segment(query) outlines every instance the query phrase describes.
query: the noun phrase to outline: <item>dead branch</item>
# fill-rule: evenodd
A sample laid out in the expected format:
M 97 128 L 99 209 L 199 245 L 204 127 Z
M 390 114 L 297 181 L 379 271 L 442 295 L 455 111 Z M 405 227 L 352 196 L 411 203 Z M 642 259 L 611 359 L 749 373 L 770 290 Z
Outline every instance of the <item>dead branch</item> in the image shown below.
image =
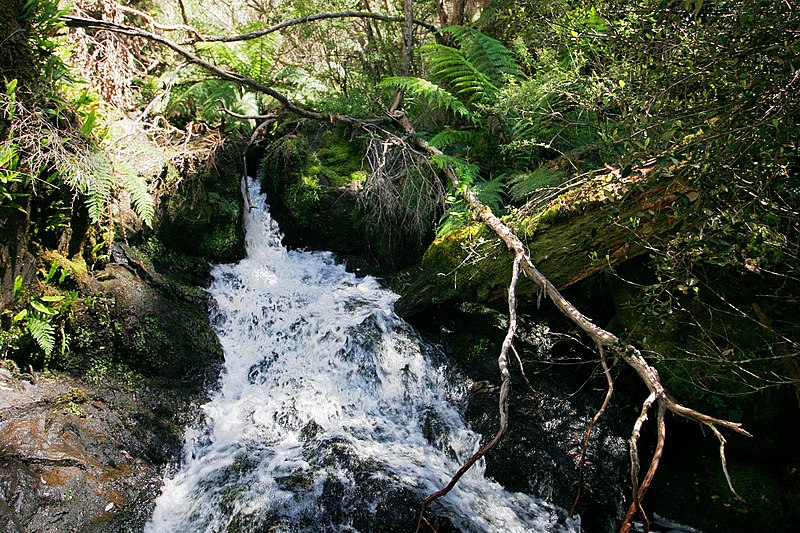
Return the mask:
M 631 367 L 651 392 L 637 421 L 630 443 L 632 447 L 638 442 L 639 432 L 636 425 L 641 426 L 654 402 L 659 409 L 699 423 L 709 428 L 720 441 L 720 457 L 726 479 L 730 480 L 725 457 L 725 440 L 719 429 L 723 427 L 746 436 L 752 436 L 741 424 L 713 417 L 677 403 L 667 392 L 656 369 L 648 363 L 639 349 L 632 345 L 626 344 L 610 332 L 596 325 L 561 294 L 558 290 L 536 267 L 531 261 L 522 242 L 512 229 L 495 216 L 489 207 L 482 203 L 471 188 L 461 188 L 462 196 L 471 210 L 491 229 L 496 233 L 521 263 L 522 272 L 537 285 L 561 312 L 594 341 L 595 345 L 617 356 Z M 645 480 L 648 485 L 655 473 L 660 457 L 660 451 L 657 447 Z M 416 138 L 418 145 L 429 154 L 440 156 L 444 153 L 421 138 Z M 455 189 L 459 190 L 459 178 L 454 168 L 447 168 L 445 172 Z M 634 486 L 634 512 L 639 508 L 638 499 L 648 486 L 643 482 L 641 487 Z M 406 131 L 413 135 L 413 129 L 404 115 L 396 112 L 396 118 L 401 125 L 408 124 Z M 663 417 L 659 416 L 659 440 L 662 432 Z M 622 531 L 629 527 L 632 514 L 622 526 Z
M 201 35 L 197 29 L 188 25 L 188 20 L 185 14 L 185 9 L 182 1 L 180 5 L 185 24 L 181 25 L 163 25 L 159 23 L 150 15 L 134 8 L 120 4 L 117 4 L 117 8 L 121 10 L 143 18 L 148 22 L 152 29 L 157 29 L 163 31 L 185 31 L 194 35 L 197 40 L 202 40 Z
M 511 280 L 508 291 L 509 323 L 506 335 L 503 342 L 498 360 L 498 365 L 501 376 L 501 384 L 499 400 L 500 427 L 492 439 L 469 458 L 451 479 L 447 486 L 426 497 L 421 506 L 416 532 L 419 532 L 423 521 L 427 522 L 424 517 L 424 512 L 428 504 L 450 492 L 464 474 L 482 457 L 496 446 L 508 430 L 508 398 L 511 387 L 511 379 L 508 364 L 508 353 L 512 346 L 513 340 L 516 334 L 517 323 L 516 304 L 516 289 L 519 277 L 521 258 L 515 258 L 513 265 Z
M 227 36 L 201 36 L 200 40 L 208 42 L 232 42 L 256 39 L 283 29 L 289 27 L 316 21 L 320 20 L 346 18 L 358 18 L 376 20 L 386 22 L 406 22 L 406 16 L 390 16 L 376 13 L 352 11 L 345 11 L 343 12 L 319 13 L 284 21 L 264 29 L 239 35 Z M 412 24 L 419 26 L 435 34 L 439 30 L 434 26 L 421 20 L 416 19 L 412 19 Z
M 581 494 L 584 477 L 584 465 L 591 435 L 595 426 L 606 410 L 612 396 L 614 388 L 614 384 L 605 356 L 605 351 L 601 346 L 597 347 L 600 358 L 600 362 L 606 378 L 608 387 L 604 400 L 588 426 L 582 447 L 577 467 L 579 471 L 579 477 L 575 499 L 569 515 L 574 516 Z

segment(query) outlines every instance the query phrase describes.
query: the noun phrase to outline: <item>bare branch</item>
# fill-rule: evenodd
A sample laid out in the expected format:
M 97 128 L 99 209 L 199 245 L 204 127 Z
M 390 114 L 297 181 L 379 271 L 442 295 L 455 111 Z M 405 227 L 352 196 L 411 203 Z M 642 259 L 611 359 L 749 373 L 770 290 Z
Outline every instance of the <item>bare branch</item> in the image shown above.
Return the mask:
M 519 277 L 521 258 L 517 257 L 513 263 L 512 276 L 508 291 L 509 317 L 509 323 L 506 336 L 503 342 L 498 360 L 498 365 L 502 379 L 499 398 L 500 427 L 494 437 L 465 462 L 445 487 L 426 497 L 421 506 L 419 518 L 416 531 L 419 532 L 423 521 L 428 522 L 424 518 L 424 512 L 428 504 L 450 492 L 464 474 L 482 457 L 496 446 L 508 430 L 508 398 L 511 386 L 511 380 L 508 365 L 508 352 L 512 347 L 513 340 L 516 333 L 517 322 L 516 305 L 516 289 Z
M 512 229 L 494 215 L 490 208 L 481 202 L 471 188 L 463 188 L 461 194 L 469 207 L 489 228 L 493 230 L 515 256 L 515 262 L 521 259 L 522 272 L 537 285 L 559 310 L 595 342 L 597 347 L 610 351 L 632 367 L 649 390 L 650 394 L 635 425 L 631 443 L 632 468 L 637 468 L 632 480 L 634 487 L 634 513 L 638 505 L 639 494 L 644 492 L 638 486 L 638 458 L 633 463 L 640 428 L 653 402 L 657 402 L 660 414 L 662 410 L 700 423 L 708 427 L 720 438 L 719 427 L 724 427 L 746 436 L 752 436 L 740 424 L 710 416 L 677 403 L 667 392 L 656 369 L 648 363 L 640 351 L 632 345 L 626 345 L 610 332 L 596 325 L 561 294 L 558 290 L 536 267 L 531 261 L 522 242 Z M 425 139 L 416 138 L 418 145 L 431 155 L 444 155 L 439 149 L 429 144 Z M 658 465 L 661 452 L 657 449 L 645 479 L 648 485 Z M 399 124 L 403 125 L 408 133 L 413 135 L 414 131 L 408 120 L 400 111 L 394 114 Z M 459 188 L 459 178 L 454 168 L 446 168 L 445 172 L 455 189 Z M 663 417 L 659 414 L 659 441 L 663 447 L 662 434 L 665 430 L 663 425 Z M 724 439 L 722 439 L 720 449 L 724 469 L 727 476 L 724 455 Z
M 377 20 L 385 22 L 403 22 L 407 19 L 403 16 L 390 16 L 376 13 L 352 11 L 346 11 L 342 12 L 319 13 L 293 19 L 279 23 L 264 29 L 239 35 L 227 36 L 201 36 L 200 40 L 211 42 L 230 42 L 250 40 L 262 37 L 288 27 L 303 24 L 320 20 L 346 18 L 357 18 Z M 435 26 L 418 19 L 412 19 L 412 23 L 425 29 L 435 34 L 438 30 Z
M 579 478 L 575 499 L 569 515 L 574 516 L 580 499 L 584 475 L 584 467 L 586 455 L 591 435 L 595 426 L 606 410 L 612 396 L 614 388 L 614 384 L 605 356 L 605 351 L 602 346 L 597 346 L 598 352 L 600 356 L 600 362 L 604 372 L 608 385 L 606 394 L 601 406 L 596 413 L 588 426 L 582 447 L 577 467 L 579 471 Z

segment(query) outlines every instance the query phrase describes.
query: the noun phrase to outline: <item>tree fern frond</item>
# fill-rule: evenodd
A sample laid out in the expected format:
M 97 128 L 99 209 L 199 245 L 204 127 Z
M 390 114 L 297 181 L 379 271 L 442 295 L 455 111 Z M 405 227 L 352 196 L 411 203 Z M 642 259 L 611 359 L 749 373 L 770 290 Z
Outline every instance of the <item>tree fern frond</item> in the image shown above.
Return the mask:
M 121 182 L 122 188 L 129 193 L 133 209 L 145 225 L 151 228 L 155 214 L 155 202 L 149 191 L 146 177 L 139 174 L 129 166 L 120 173 L 122 177 Z
M 55 333 L 55 327 L 48 319 L 37 314 L 29 314 L 26 319 L 26 325 L 30 335 L 47 356 L 51 355 L 55 347 L 56 338 Z
M 457 145 L 472 145 L 477 143 L 476 137 L 480 134 L 475 131 L 458 130 L 446 129 L 438 133 L 429 140 L 430 144 L 440 149 L 444 149 L 450 146 Z
M 471 185 L 478 176 L 480 169 L 477 165 L 470 163 L 463 158 L 452 156 L 445 154 L 431 156 L 431 163 L 441 170 L 448 168 L 452 168 L 458 176 L 461 183 L 465 185 Z
M 474 183 L 476 193 L 481 202 L 491 208 L 493 212 L 500 213 L 503 203 L 503 199 L 505 186 L 503 182 L 503 176 L 501 175 L 489 180 L 481 180 Z
M 513 201 L 518 202 L 526 201 L 531 194 L 537 190 L 546 187 L 551 187 L 564 181 L 565 177 L 564 172 L 545 166 L 541 166 L 531 172 L 527 172 L 516 174 L 508 179 L 509 189 L 509 193 Z
M 499 87 L 504 84 L 508 77 L 517 78 L 521 76 L 521 70 L 513 52 L 507 48 L 499 41 L 482 33 L 476 29 L 460 26 L 447 26 L 440 31 L 451 33 L 466 58 L 475 68 L 489 78 L 492 84 Z
M 401 89 L 414 95 L 424 99 L 430 104 L 434 106 L 448 111 L 455 115 L 474 123 L 476 119 L 466 106 L 451 93 L 439 86 L 427 80 L 414 77 L 390 77 L 383 80 L 378 86 L 382 88 Z
M 85 200 L 89 213 L 90 218 L 93 223 L 98 223 L 101 219 L 111 196 L 115 183 L 112 163 L 105 153 L 97 151 L 90 154 L 91 172 L 92 178 L 85 183 L 81 191 L 85 196 Z
M 462 51 L 438 44 L 431 43 L 420 48 L 426 59 L 431 65 L 435 76 L 445 84 L 453 89 L 453 93 L 460 99 L 469 103 L 479 102 L 497 93 L 497 88 L 490 79 L 471 63 Z

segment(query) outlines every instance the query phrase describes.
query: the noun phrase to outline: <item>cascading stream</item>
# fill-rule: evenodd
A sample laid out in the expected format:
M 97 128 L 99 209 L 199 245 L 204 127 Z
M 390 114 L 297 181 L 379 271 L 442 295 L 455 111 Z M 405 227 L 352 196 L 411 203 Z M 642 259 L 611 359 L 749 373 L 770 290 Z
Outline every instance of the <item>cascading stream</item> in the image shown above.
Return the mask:
M 215 266 L 210 292 L 217 304 L 211 318 L 225 351 L 225 363 L 218 387 L 204 407 L 205 424 L 187 431 L 183 462 L 175 476 L 166 479 L 147 532 L 294 531 L 405 531 L 413 523 L 421 498 L 442 486 L 479 444 L 480 436 L 466 428 L 459 409 L 465 402 L 466 386 L 444 366 L 442 356 L 392 312 L 396 296 L 370 277 L 358 278 L 333 261 L 331 254 L 286 250 L 256 181 L 248 182 L 255 207 L 245 216 L 247 257 L 239 263 Z M 578 522 L 566 519 L 564 511 L 527 495 L 509 492 L 485 477 L 477 465 L 448 496 L 433 506 L 438 516 L 462 531 L 579 531 Z

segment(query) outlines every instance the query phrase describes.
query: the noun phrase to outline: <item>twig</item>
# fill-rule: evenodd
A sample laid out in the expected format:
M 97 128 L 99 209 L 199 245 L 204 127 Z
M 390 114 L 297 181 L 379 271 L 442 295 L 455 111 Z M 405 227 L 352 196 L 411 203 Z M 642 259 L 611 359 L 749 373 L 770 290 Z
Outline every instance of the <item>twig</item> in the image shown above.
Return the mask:
M 482 457 L 496 446 L 508 430 L 508 398 L 511 386 L 510 374 L 508 364 L 508 352 L 512 345 L 516 332 L 517 323 L 516 304 L 516 288 L 519 276 L 521 257 L 517 257 L 513 263 L 512 276 L 508 291 L 509 319 L 509 324 L 505 338 L 503 342 L 498 360 L 498 365 L 502 379 L 499 398 L 500 427 L 492 439 L 469 458 L 451 479 L 447 486 L 426 497 L 422 502 L 416 531 L 419 532 L 424 518 L 424 512 L 428 504 L 449 493 L 463 475 Z
M 579 477 L 576 495 L 572 508 L 569 515 L 574 516 L 580 499 L 584 477 L 584 465 L 590 439 L 592 433 L 595 426 L 604 413 L 609 403 L 613 393 L 614 385 L 606 360 L 605 351 L 602 346 L 598 346 L 598 352 L 600 356 L 600 360 L 608 385 L 606 394 L 601 406 L 592 419 L 587 429 L 577 467 L 579 471 Z
M 406 22 L 405 16 L 391 16 L 368 12 L 344 11 L 342 12 L 319 13 L 293 19 L 279 23 L 264 29 L 239 35 L 225 36 L 200 36 L 200 40 L 208 42 L 232 42 L 250 40 L 258 38 L 291 26 L 309 23 L 319 20 L 345 18 L 360 18 L 376 20 L 387 22 Z M 423 21 L 416 19 L 412 19 L 413 24 L 424 28 L 430 32 L 434 33 L 438 31 L 436 27 Z

